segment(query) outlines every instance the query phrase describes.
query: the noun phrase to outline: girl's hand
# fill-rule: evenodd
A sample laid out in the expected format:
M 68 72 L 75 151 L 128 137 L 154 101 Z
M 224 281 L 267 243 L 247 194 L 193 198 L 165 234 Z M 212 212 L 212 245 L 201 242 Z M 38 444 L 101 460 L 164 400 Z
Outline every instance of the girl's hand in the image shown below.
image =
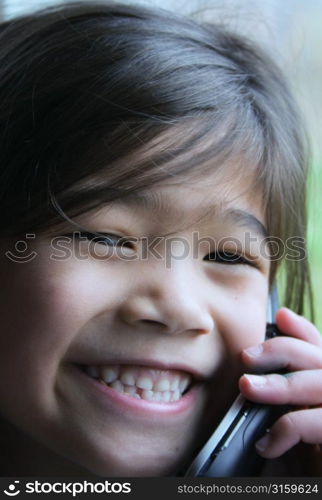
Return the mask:
M 276 322 L 280 331 L 287 335 L 273 338 L 242 352 L 242 361 L 251 372 L 257 371 L 268 373 L 264 375 L 243 375 L 240 379 L 239 385 L 241 391 L 246 398 L 255 402 L 273 404 L 285 404 L 293 406 L 292 410 L 281 417 L 275 422 L 268 433 L 256 443 L 258 453 L 266 458 L 275 458 L 280 456 L 299 442 L 309 443 L 313 445 L 322 445 L 322 336 L 312 323 L 286 308 L 281 308 L 276 314 Z M 280 370 L 286 371 L 286 375 L 281 375 L 273 372 Z M 319 447 L 309 447 L 315 454 Z M 322 469 L 322 454 L 320 457 Z

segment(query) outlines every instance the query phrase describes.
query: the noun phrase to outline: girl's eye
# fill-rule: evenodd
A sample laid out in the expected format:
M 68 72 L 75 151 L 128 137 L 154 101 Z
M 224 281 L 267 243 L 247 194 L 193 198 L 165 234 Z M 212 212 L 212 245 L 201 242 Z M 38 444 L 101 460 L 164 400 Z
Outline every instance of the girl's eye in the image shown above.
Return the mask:
M 241 255 L 237 253 L 230 252 L 224 251 L 217 251 L 209 254 L 205 257 L 206 262 L 207 261 L 225 264 L 245 264 L 252 265 L 252 263 L 247 259 Z
M 78 231 L 72 234 L 79 239 L 84 238 L 90 241 L 104 245 L 109 246 L 116 246 L 121 245 L 133 249 L 133 245 L 125 238 L 114 234 L 106 233 L 94 233 Z

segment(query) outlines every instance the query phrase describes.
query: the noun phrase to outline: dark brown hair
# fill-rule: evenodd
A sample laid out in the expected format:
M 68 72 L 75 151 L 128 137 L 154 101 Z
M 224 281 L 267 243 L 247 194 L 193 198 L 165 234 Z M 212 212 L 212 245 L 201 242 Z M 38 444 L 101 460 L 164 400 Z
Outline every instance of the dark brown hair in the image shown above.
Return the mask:
M 268 235 L 280 238 L 284 242 L 291 237 L 305 238 L 305 191 L 307 172 L 307 159 L 303 130 L 296 106 L 280 69 L 262 50 L 219 25 L 200 24 L 163 10 L 108 3 L 81 2 L 47 9 L 2 23 L 0 29 L 0 170 L 1 235 L 14 236 L 30 231 L 42 231 L 62 220 L 64 216 L 72 217 L 112 200 L 146 188 L 168 177 L 200 171 L 206 176 L 206 168 L 224 168 L 226 159 L 240 158 L 240 176 L 248 164 L 256 173 L 253 188 L 262 190 Z M 305 294 L 312 298 L 307 259 L 286 261 L 286 304 L 302 314 Z M 271 281 L 275 276 L 279 261 L 272 262 Z

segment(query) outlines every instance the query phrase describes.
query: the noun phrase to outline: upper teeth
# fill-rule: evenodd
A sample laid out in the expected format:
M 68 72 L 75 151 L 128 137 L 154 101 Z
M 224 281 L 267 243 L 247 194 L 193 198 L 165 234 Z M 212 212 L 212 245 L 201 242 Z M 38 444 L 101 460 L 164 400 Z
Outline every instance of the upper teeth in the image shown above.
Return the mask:
M 117 391 L 122 392 L 134 397 L 138 397 L 149 400 L 154 400 L 166 402 L 179 399 L 191 382 L 191 376 L 185 373 L 173 370 L 167 370 L 151 369 L 146 367 L 123 365 L 107 365 L 103 366 L 89 366 L 85 367 L 86 372 L 93 378 L 98 378 Z

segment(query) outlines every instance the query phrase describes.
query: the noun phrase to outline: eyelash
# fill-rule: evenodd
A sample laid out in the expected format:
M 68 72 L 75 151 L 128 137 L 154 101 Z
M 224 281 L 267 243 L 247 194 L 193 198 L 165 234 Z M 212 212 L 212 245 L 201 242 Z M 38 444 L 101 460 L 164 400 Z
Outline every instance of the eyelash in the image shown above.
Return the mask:
M 80 236 L 87 238 L 90 242 L 91 241 L 95 239 L 95 242 L 112 246 L 111 242 L 116 240 L 117 243 L 123 243 L 125 247 L 126 245 L 126 238 L 114 234 L 106 233 L 108 234 L 99 233 L 101 234 L 96 233 L 84 232 L 79 232 L 74 235 L 81 237 Z M 131 248 L 133 249 L 132 245 Z
M 224 264 L 241 265 L 247 265 L 255 267 L 255 264 L 240 254 L 226 251 L 218 251 L 216 252 L 212 252 L 206 256 L 205 260 L 211 262 L 215 262 Z M 84 237 L 91 241 L 95 240 L 95 242 L 112 246 L 113 242 L 117 244 L 122 243 L 126 246 L 126 238 L 110 233 L 103 234 L 103 233 L 97 234 L 99 233 L 82 232 L 80 231 L 73 234 L 74 236 L 79 237 Z M 133 246 L 130 242 L 130 247 L 133 251 Z M 70 235 L 64 235 L 67 236 L 72 236 Z
M 253 266 L 255 265 L 250 261 L 241 255 L 237 253 L 230 252 L 224 251 L 219 251 L 215 252 L 209 253 L 205 260 L 217 262 L 225 264 L 232 264 L 234 265 L 241 264 Z M 216 258 L 211 258 L 214 254 Z

